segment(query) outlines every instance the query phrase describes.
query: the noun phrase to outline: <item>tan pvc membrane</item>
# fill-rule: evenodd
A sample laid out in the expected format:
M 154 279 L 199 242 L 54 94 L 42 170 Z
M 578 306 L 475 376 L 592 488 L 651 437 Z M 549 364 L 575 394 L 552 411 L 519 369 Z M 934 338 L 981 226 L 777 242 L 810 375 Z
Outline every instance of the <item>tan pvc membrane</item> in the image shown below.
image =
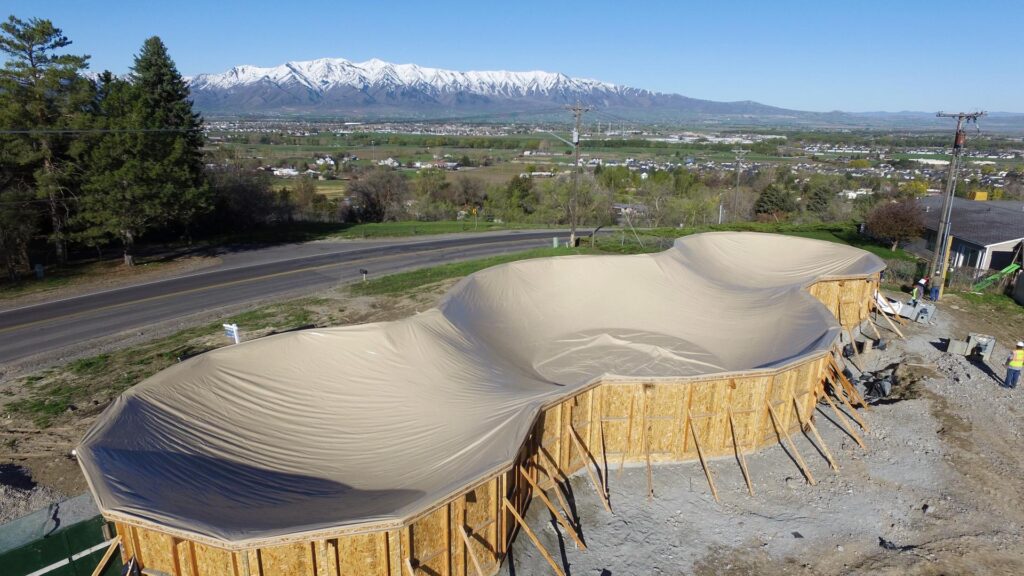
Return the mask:
M 777 367 L 819 354 L 833 346 L 840 329 L 835 319 L 805 288 L 819 279 L 873 275 L 885 266 L 875 255 L 847 246 L 800 238 L 752 233 L 709 233 L 682 238 L 664 253 L 630 256 L 573 256 L 516 262 L 477 272 L 457 284 L 436 308 L 401 321 L 287 333 L 216 350 L 166 369 L 126 392 L 107 409 L 77 448 L 78 457 L 101 510 L 109 517 L 232 545 L 347 527 L 397 525 L 513 462 L 540 409 L 597 380 L 619 377 L 674 378 Z

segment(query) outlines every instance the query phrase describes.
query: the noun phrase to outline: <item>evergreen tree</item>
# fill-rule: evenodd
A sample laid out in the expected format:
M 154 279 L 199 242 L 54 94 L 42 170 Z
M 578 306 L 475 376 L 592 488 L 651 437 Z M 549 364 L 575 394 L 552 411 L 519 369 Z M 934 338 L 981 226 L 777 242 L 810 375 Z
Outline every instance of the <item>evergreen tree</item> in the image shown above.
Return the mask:
M 204 181 L 201 150 L 203 140 L 201 118 L 192 111 L 187 88 L 158 37 L 147 39 L 135 61 L 129 81 L 120 80 L 107 73 L 101 77 L 98 88 L 99 112 L 97 123 L 108 130 L 89 152 L 86 194 L 82 199 L 79 221 L 82 225 L 81 237 L 94 239 L 100 235 L 118 239 L 123 244 L 125 265 L 134 265 L 134 244 L 146 232 L 159 227 L 178 225 L 188 234 L 195 219 L 208 211 L 211 203 L 209 189 Z
M 48 20 L 33 18 L 26 22 L 10 15 L 6 22 L 0 23 L 0 52 L 7 57 L 0 74 L 0 120 L 2 127 L 21 132 L 12 136 L 5 136 L 2 145 L 18 173 L 31 175 L 24 184 L 35 191 L 35 196 L 45 202 L 50 220 L 50 238 L 54 245 L 58 262 L 63 263 L 67 258 L 67 221 L 74 208 L 70 200 L 76 186 L 71 155 L 73 138 L 61 129 L 82 128 L 87 120 L 86 112 L 92 100 L 91 84 L 79 74 L 87 68 L 88 56 L 58 54 L 72 42 Z
M 760 195 L 754 205 L 754 210 L 756 214 L 773 214 L 793 212 L 796 208 L 795 202 L 789 193 L 773 184 L 768 186 Z
M 105 238 L 115 238 L 122 243 L 125 265 L 134 265 L 134 242 L 148 230 L 165 219 L 162 203 L 162 189 L 152 186 L 151 172 L 153 168 L 137 151 L 142 135 L 133 131 L 137 124 L 134 116 L 135 90 L 129 83 L 106 72 L 99 79 L 97 91 L 99 96 L 97 127 L 107 131 L 90 147 L 86 160 L 86 178 L 77 223 L 80 229 L 78 239 L 93 243 L 102 243 Z
M 806 210 L 815 214 L 821 217 L 827 215 L 834 195 L 828 190 L 822 187 L 815 186 L 809 191 L 806 206 Z
M 145 184 L 152 189 L 159 190 L 166 223 L 180 225 L 189 239 L 195 219 L 211 209 L 211 196 L 203 175 L 202 148 L 204 140 L 202 116 L 193 111 L 187 86 L 159 37 L 154 36 L 145 41 L 140 52 L 135 58 L 131 76 L 136 99 L 133 114 L 134 127 L 148 131 L 139 134 L 135 152 L 143 163 L 147 166 Z

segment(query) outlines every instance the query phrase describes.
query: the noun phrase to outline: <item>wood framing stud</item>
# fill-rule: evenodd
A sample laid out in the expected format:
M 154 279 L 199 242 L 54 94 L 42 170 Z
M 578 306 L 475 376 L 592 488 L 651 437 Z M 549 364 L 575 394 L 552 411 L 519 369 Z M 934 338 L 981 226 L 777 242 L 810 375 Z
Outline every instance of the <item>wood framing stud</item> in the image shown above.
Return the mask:
M 408 572 L 408 576 L 415 576 L 416 572 L 411 562 L 410 558 L 406 557 L 404 560 L 404 566 L 407 572 Z
M 649 419 L 648 410 L 649 406 L 648 397 L 648 389 L 645 385 L 643 388 L 643 412 L 642 421 L 643 425 L 642 434 L 642 443 L 644 451 L 646 464 L 646 477 L 648 489 L 648 500 L 652 499 L 654 495 L 652 472 L 650 453 L 650 442 Z
M 793 452 L 793 455 L 800 469 L 811 485 L 816 485 L 816 481 L 810 471 L 799 452 L 795 444 L 792 440 L 787 430 L 781 426 L 770 400 L 766 400 L 766 404 L 775 430 L 779 436 L 781 445 L 782 439 L 785 438 Z
M 472 548 L 471 542 L 464 525 L 459 525 L 459 531 L 465 545 L 466 551 L 471 561 L 477 576 L 485 576 L 485 575 L 480 562 Z
M 612 512 L 609 501 L 606 487 L 596 476 L 592 466 L 597 466 L 596 462 L 589 451 L 583 443 L 573 426 L 569 424 L 570 436 L 584 460 L 585 468 L 593 484 L 595 489 L 598 493 L 604 506 L 608 512 Z
M 634 414 L 634 410 L 636 395 L 634 390 L 630 398 L 630 403 L 627 422 L 627 436 L 625 445 L 622 452 L 617 473 L 617 479 L 621 479 L 621 475 L 624 465 L 625 460 L 629 451 L 632 439 L 632 427 Z
M 545 505 L 561 526 L 566 530 L 576 543 L 580 550 L 586 550 L 586 546 L 577 533 L 565 518 L 558 511 L 547 497 L 541 488 L 522 466 L 517 467 L 521 475 L 531 486 L 538 497 Z M 558 490 L 556 485 L 555 490 Z
M 558 565 L 553 558 L 543 546 L 533 531 L 529 527 L 512 504 L 507 498 L 503 498 L 503 505 L 509 511 L 523 531 L 530 539 L 558 576 L 565 576 L 564 572 Z
M 731 407 L 727 407 L 727 412 L 734 449 L 735 454 L 740 466 L 750 496 L 754 496 L 754 491 L 748 469 L 746 465 L 744 453 L 740 445 L 732 412 Z
M 99 576 L 105 570 L 113 555 L 118 550 L 121 539 L 119 535 L 113 538 L 104 554 L 101 558 L 98 564 L 92 573 L 92 576 Z
M 703 452 L 693 420 L 692 415 L 688 409 L 687 413 L 690 429 L 698 455 L 699 460 L 709 483 L 712 494 L 716 502 L 720 501 L 713 479 L 712 475 L 704 456 Z

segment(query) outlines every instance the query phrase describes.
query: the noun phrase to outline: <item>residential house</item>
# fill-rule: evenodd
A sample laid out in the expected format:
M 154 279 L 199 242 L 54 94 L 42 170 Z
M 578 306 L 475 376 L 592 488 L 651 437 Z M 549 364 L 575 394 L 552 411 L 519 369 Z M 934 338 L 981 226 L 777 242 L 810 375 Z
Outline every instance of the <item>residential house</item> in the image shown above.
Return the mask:
M 1011 263 L 1024 242 L 1024 202 L 1014 201 L 975 201 L 954 197 L 951 215 L 951 233 L 954 239 L 951 250 L 950 266 L 954 268 L 966 266 L 982 269 L 1002 269 Z M 924 209 L 925 229 L 924 239 L 927 252 L 933 253 L 940 223 L 943 199 L 941 195 L 919 199 L 917 204 Z

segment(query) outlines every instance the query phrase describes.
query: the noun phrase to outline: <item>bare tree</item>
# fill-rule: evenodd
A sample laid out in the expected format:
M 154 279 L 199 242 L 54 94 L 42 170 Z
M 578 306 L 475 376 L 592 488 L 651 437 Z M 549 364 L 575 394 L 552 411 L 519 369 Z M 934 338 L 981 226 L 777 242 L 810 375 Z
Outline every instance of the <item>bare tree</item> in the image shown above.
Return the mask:
M 904 201 L 879 204 L 867 215 L 866 226 L 868 231 L 873 237 L 893 243 L 891 249 L 895 251 L 899 243 L 907 241 L 919 236 L 923 229 L 923 216 L 920 210 L 913 201 L 905 200 Z

